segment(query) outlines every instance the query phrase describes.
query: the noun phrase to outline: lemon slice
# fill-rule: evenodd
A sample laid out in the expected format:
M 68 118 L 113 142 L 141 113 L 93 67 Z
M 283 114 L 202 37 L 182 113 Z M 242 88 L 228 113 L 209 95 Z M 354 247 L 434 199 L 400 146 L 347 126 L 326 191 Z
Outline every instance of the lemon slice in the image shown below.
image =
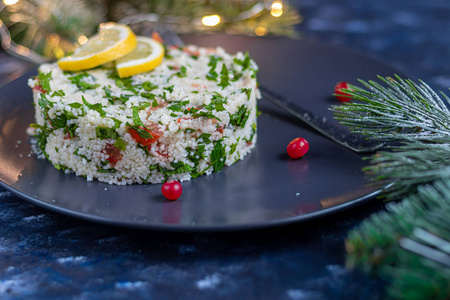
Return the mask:
M 70 71 L 78 71 L 92 68 L 117 59 L 131 52 L 136 46 L 136 37 L 132 30 L 128 26 L 111 22 L 100 24 L 98 33 L 90 38 L 87 43 L 77 48 L 72 55 L 66 57 L 59 60 L 58 63 L 59 67 L 63 70 Z
M 124 57 L 120 58 L 116 61 L 116 68 L 118 72 L 119 77 L 123 78 L 131 76 L 137 74 L 150 71 L 160 65 L 164 57 L 164 48 L 161 43 L 151 38 L 142 36 L 137 36 L 137 47 L 131 52 Z

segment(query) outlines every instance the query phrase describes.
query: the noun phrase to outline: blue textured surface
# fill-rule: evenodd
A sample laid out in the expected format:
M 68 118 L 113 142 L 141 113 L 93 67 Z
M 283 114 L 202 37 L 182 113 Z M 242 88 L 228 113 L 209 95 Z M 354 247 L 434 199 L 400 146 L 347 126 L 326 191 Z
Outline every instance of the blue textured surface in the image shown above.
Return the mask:
M 345 269 L 344 240 L 347 232 L 372 213 L 381 210 L 384 204 L 375 201 L 323 220 L 270 230 L 233 234 L 179 234 L 129 230 L 103 226 L 73 219 L 38 208 L 0 189 L 0 299 L 18 299 L 29 297 L 34 299 L 65 298 L 88 299 L 139 299 L 143 298 L 162 299 L 381 299 L 383 283 L 379 280 Z M 450 85 L 450 17 L 450 3 L 446 0 L 433 0 L 420 2 L 383 0 L 376 1 L 356 0 L 298 0 L 300 13 L 305 17 L 299 28 L 305 38 L 346 48 L 377 58 L 416 78 L 423 79 L 436 89 L 446 90 Z

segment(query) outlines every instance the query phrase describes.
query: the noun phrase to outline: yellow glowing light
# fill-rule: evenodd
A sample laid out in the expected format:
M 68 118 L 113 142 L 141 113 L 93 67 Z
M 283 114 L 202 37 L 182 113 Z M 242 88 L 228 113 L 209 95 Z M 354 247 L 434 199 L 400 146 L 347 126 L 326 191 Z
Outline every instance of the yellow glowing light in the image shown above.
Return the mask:
M 219 15 L 208 15 L 208 16 L 204 16 L 202 19 L 202 24 L 206 26 L 215 26 L 219 24 L 221 20 Z
M 276 17 L 280 17 L 283 13 L 283 6 L 281 1 L 274 1 L 271 6 L 271 10 L 270 12 L 272 16 Z
M 81 46 L 82 45 L 85 44 L 88 40 L 88 39 L 85 35 L 81 35 L 80 37 L 79 35 L 78 42 Z
M 261 36 L 266 35 L 268 31 L 266 27 L 260 26 L 259 26 L 255 28 L 255 34 L 259 36 Z
M 3 0 L 4 4 L 7 5 L 13 5 L 17 3 L 18 2 L 20 1 L 18 0 Z

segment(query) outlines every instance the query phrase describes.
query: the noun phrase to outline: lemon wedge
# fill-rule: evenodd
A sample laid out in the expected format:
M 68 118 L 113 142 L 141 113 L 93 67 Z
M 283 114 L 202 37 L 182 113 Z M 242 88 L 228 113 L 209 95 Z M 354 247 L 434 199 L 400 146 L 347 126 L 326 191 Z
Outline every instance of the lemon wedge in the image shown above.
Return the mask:
M 137 36 L 137 45 L 135 49 L 124 57 L 120 58 L 116 61 L 116 68 L 118 72 L 119 77 L 123 78 L 131 76 L 137 74 L 150 71 L 160 65 L 164 57 L 164 48 L 161 43 L 152 38 L 141 36 Z
M 87 42 L 79 47 L 69 56 L 63 58 L 58 61 L 58 64 L 61 69 L 67 71 L 77 71 L 89 69 L 111 61 L 113 61 L 131 52 L 136 46 L 136 37 L 132 30 L 128 26 L 112 22 L 100 24 L 98 33 L 90 38 L 89 38 Z

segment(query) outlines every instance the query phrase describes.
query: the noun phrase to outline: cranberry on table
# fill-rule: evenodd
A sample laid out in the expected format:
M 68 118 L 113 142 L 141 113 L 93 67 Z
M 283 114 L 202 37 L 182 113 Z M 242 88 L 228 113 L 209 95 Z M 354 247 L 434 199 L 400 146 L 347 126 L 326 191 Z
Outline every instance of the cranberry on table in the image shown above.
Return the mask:
M 296 159 L 294 158 L 299 158 L 303 156 L 308 152 L 309 148 L 309 144 L 307 140 L 301 137 L 299 137 L 294 139 L 288 144 L 287 148 L 287 152 L 290 157 Z
M 334 90 L 335 95 L 336 93 L 336 97 L 339 101 L 343 102 L 347 102 L 351 100 L 351 96 L 348 94 L 342 91 L 344 89 L 350 89 L 349 83 L 345 82 L 338 82 L 335 87 Z
M 182 187 L 180 183 L 178 181 L 174 180 L 169 180 L 162 185 L 161 191 L 164 197 L 169 200 L 175 200 L 179 198 L 181 196 L 182 192 Z

